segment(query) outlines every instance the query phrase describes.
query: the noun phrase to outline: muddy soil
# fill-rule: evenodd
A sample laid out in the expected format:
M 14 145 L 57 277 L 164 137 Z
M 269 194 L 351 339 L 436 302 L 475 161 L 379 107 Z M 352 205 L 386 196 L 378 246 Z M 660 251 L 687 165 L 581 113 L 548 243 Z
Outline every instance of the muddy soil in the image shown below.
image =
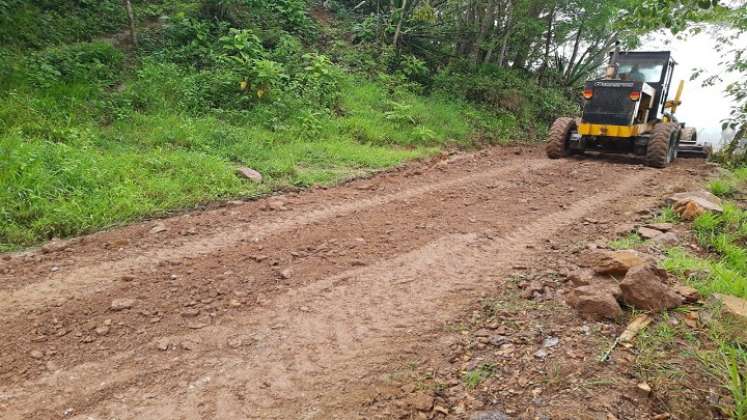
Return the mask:
M 517 293 L 516 278 L 534 273 L 563 271 L 560 255 L 569 255 L 644 214 L 668 194 L 699 183 L 712 168 L 699 160 L 681 160 L 666 170 L 652 170 L 625 158 L 546 160 L 540 148 L 498 148 L 412 164 L 338 187 L 293 193 L 252 202 L 238 202 L 47 245 L 40 249 L 0 258 L 0 419 L 211 419 L 280 418 L 295 419 L 423 417 L 466 418 L 490 406 L 501 406 L 517 417 L 576 418 L 649 418 L 658 412 L 654 402 L 620 403 L 632 379 L 630 373 L 614 365 L 592 369 L 598 344 L 615 334 L 618 325 L 585 325 L 557 298 L 538 306 L 505 305 L 499 327 L 507 335 L 516 334 L 517 350 L 497 357 L 503 364 L 490 375 L 496 388 L 484 400 L 438 397 L 452 387 L 463 389 L 459 372 L 477 366 L 468 351 L 455 351 L 455 329 L 486 298 L 509 301 Z M 570 366 L 555 376 L 579 375 L 577 380 L 537 390 L 537 379 L 560 366 Z M 564 341 L 566 336 L 576 338 L 541 357 L 534 356 L 548 336 Z M 421 384 L 433 383 L 444 372 L 436 391 Z M 413 371 L 427 379 L 413 382 Z M 588 399 L 589 389 L 600 398 Z

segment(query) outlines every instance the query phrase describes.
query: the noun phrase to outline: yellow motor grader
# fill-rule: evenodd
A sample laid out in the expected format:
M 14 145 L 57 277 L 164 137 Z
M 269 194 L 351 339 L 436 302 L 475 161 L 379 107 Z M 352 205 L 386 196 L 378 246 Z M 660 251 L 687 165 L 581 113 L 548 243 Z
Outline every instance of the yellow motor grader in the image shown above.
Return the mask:
M 647 165 L 659 168 L 667 167 L 680 153 L 706 157 L 710 154 L 710 147 L 699 143 L 696 129 L 679 122 L 674 115 L 681 103 L 684 81 L 680 82 L 673 99 L 668 100 L 674 70 L 676 63 L 669 51 L 657 52 L 612 52 L 605 79 L 586 81 L 583 92 L 584 104 L 581 118 L 560 117 L 551 127 L 545 150 L 549 158 L 555 159 L 588 151 L 619 153 L 631 153 L 644 157 Z

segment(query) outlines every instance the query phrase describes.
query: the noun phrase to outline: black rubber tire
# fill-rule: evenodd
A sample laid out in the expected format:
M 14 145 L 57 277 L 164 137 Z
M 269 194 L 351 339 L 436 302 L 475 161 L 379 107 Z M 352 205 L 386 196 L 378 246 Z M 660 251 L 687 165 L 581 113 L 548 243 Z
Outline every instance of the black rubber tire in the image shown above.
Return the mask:
M 546 146 L 546 150 L 547 156 L 551 159 L 557 159 L 571 155 L 572 153 L 568 146 L 568 141 L 572 132 L 576 129 L 576 119 L 569 117 L 561 117 L 554 122 L 550 130 Z
M 694 128 L 690 127 L 686 127 L 681 130 L 680 138 L 680 142 L 697 142 L 697 130 Z
M 679 126 L 674 123 L 660 123 L 655 126 L 651 139 L 649 141 L 646 152 L 646 165 L 657 168 L 666 168 L 676 157 L 677 147 L 677 143 L 679 132 Z

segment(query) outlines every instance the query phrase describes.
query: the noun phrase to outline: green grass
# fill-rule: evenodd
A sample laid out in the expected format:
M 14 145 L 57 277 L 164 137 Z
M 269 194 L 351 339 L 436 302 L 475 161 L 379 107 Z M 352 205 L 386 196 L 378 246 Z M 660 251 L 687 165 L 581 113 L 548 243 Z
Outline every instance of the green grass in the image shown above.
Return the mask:
M 733 170 L 728 172 L 723 176 L 709 183 L 708 188 L 711 193 L 722 198 L 729 198 L 734 196 L 747 181 L 747 168 L 736 168 Z
M 709 213 L 703 214 L 693 221 L 692 227 L 701 246 L 711 253 L 707 256 L 697 256 L 680 248 L 671 248 L 662 264 L 665 268 L 699 290 L 706 297 L 715 293 L 728 294 L 747 300 L 747 212 L 733 203 L 725 201 L 723 214 Z M 745 347 L 744 325 L 720 314 L 717 307 L 711 309 L 713 319 L 706 325 L 708 337 L 701 337 L 691 334 L 693 338 L 685 350 L 686 356 L 697 360 L 716 382 L 720 383 L 730 397 L 719 409 L 732 419 L 742 420 L 747 419 L 747 354 Z M 668 352 L 674 337 L 651 338 L 652 334 L 647 332 L 641 336 L 644 347 L 639 365 L 649 370 L 658 363 L 666 370 L 665 361 L 659 356 L 664 355 L 667 360 L 671 357 Z M 712 193 L 727 199 L 739 194 L 747 179 L 747 169 L 740 168 L 721 178 L 710 183 L 709 188 Z
M 140 43 L 138 50 L 119 48 L 116 35 L 126 28 L 120 1 L 44 3 L 0 0 L 0 34 L 9 39 L 0 49 L 0 252 L 31 246 L 55 237 L 67 237 L 192 207 L 200 203 L 239 197 L 257 197 L 282 188 L 329 184 L 433 154 L 446 147 L 469 148 L 488 143 L 497 144 L 541 132 L 558 115 L 571 115 L 578 106 L 559 89 L 541 87 L 519 72 L 485 72 L 475 84 L 476 72 L 434 68 L 426 80 L 409 78 L 388 50 L 350 45 L 345 32 L 316 26 L 306 15 L 278 13 L 271 1 L 255 2 L 251 9 L 233 4 L 244 12 L 223 15 L 194 1 L 135 3 Z M 248 166 L 262 172 L 265 182 L 257 186 L 234 175 L 236 166 Z M 503 109 L 490 98 L 507 95 L 530 99 Z M 27 25 L 34 20 L 45 25 Z M 320 37 L 334 42 L 316 42 Z
M 140 74 L 124 80 L 122 87 L 113 93 L 89 83 L 56 84 L 40 90 L 21 84 L 0 100 L 0 216 L 0 250 L 12 250 L 55 237 L 67 237 L 194 206 L 195 204 L 235 197 L 255 197 L 277 189 L 334 183 L 352 176 L 394 166 L 406 160 L 430 155 L 446 145 L 469 146 L 486 126 L 494 133 L 507 133 L 512 127 L 465 102 L 438 96 L 423 96 L 404 91 L 392 92 L 380 84 L 347 76 L 343 79 L 339 115 L 305 109 L 278 115 L 273 107 L 257 107 L 252 113 L 215 110 L 190 111 L 167 89 L 156 89 L 154 85 L 178 84 L 184 74 L 170 72 L 167 66 L 146 63 Z M 260 186 L 239 179 L 233 171 L 242 164 L 260 171 L 267 180 Z M 404 118 L 386 118 L 395 105 Z
M 486 363 L 481 365 L 475 369 L 468 371 L 464 374 L 464 380 L 466 388 L 470 389 L 474 389 L 481 383 L 485 380 L 491 377 L 494 373 L 495 369 L 495 365 Z
M 626 236 L 611 241 L 608 245 L 611 249 L 618 250 L 630 249 L 634 249 L 645 243 L 645 241 L 639 234 L 635 233 L 631 233 Z
M 711 182 L 708 186 L 709 191 L 715 195 L 723 198 L 732 196 L 737 192 L 736 186 L 732 183 L 726 180 L 720 179 Z
M 717 377 L 721 379 L 732 398 L 733 402 L 730 406 L 723 407 L 723 411 L 727 412 L 732 419 L 739 420 L 743 420 L 747 419 L 747 351 L 740 345 L 731 345 L 723 343 L 719 349 L 717 362 L 710 364 L 711 369 Z
M 654 219 L 653 223 L 671 223 L 675 224 L 680 222 L 680 218 L 678 214 L 674 210 L 670 205 L 661 209 L 658 215 Z

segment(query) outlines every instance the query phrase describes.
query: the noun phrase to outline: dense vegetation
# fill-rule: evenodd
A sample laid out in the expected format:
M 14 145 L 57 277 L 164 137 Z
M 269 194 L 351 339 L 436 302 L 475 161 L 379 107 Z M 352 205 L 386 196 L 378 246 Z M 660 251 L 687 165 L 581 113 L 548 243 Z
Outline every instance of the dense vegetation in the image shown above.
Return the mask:
M 372 42 L 354 41 L 362 21 L 338 4 L 336 12 L 304 1 L 134 1 L 138 48 L 129 41 L 127 14 L 120 1 L 4 1 L 0 2 L 0 156 L 0 247 L 13 248 L 57 236 L 66 236 L 215 199 L 237 196 L 252 196 L 285 187 L 325 183 L 430 153 L 443 146 L 526 139 L 525 132 L 539 135 L 555 115 L 574 112 L 574 103 L 557 90 L 541 87 L 519 72 L 480 69 L 480 79 L 467 79 L 456 69 L 435 73 L 422 61 Z M 251 184 L 234 175 L 236 165 L 246 165 L 261 171 L 266 182 Z M 482 103 L 467 102 L 476 95 Z M 315 20 L 310 10 L 323 14 Z
M 616 38 L 633 47 L 640 33 L 666 24 L 630 25 L 628 9 L 645 13 L 644 3 L 630 0 L 591 1 L 585 0 L 429 0 L 356 1 L 341 0 L 132 0 L 136 38 L 132 41 L 126 9 L 121 0 L 0 0 L 0 246 L 0 250 L 27 246 L 49 238 L 72 235 L 216 199 L 254 196 L 281 188 L 331 182 L 434 152 L 443 147 L 470 147 L 478 144 L 541 139 L 553 118 L 578 112 L 575 91 L 585 78 L 596 72 Z M 257 169 L 266 177 L 262 184 L 252 184 L 235 176 L 234 168 L 242 164 Z

